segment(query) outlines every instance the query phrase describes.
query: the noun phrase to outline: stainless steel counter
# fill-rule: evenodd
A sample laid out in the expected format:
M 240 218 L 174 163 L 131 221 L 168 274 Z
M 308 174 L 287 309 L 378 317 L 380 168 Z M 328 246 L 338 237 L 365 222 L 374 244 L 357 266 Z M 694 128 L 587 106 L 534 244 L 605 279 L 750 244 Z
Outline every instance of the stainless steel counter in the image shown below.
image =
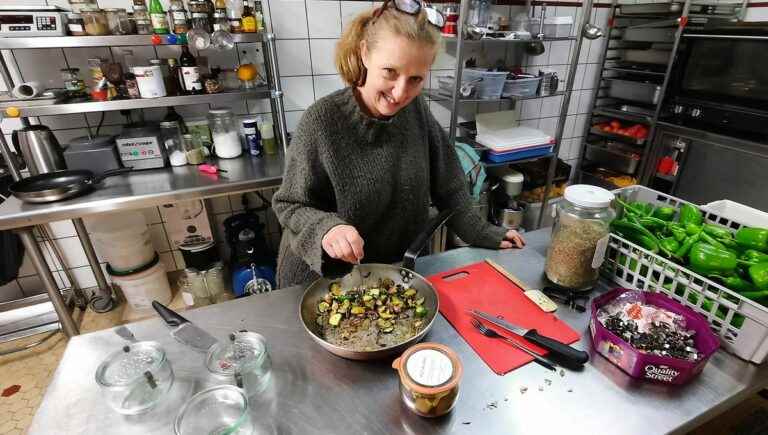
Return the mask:
M 234 194 L 281 184 L 284 165 L 283 154 L 255 159 L 246 155 L 233 159 L 221 159 L 216 162 L 219 167 L 227 171 L 218 176 L 200 173 L 195 166 L 186 166 L 149 170 L 136 171 L 127 175 L 108 178 L 90 194 L 69 200 L 53 203 L 36 205 L 23 203 L 15 197 L 9 197 L 0 207 L 0 230 L 36 225 L 59 220 L 76 218 L 90 214 L 111 211 L 142 208 L 186 200 Z
M 531 363 L 504 376 L 496 376 L 440 315 L 426 340 L 447 344 L 458 352 L 465 368 L 460 397 L 454 411 L 443 419 L 421 419 L 403 407 L 399 398 L 397 377 L 389 362 L 354 362 L 335 357 L 314 343 L 300 325 L 297 312 L 303 288 L 293 287 L 186 312 L 185 316 L 222 339 L 232 330 L 245 328 L 262 333 L 269 342 L 274 371 L 268 390 L 252 402 L 252 417 L 258 424 L 260 434 L 421 434 L 444 433 L 469 434 L 584 433 L 656 434 L 688 430 L 768 384 L 768 365 L 751 365 L 721 351 L 714 355 L 700 376 L 687 386 L 675 388 L 636 382 L 596 354 L 582 372 L 567 371 L 563 378 Z M 142 416 L 126 417 L 116 414 L 103 402 L 93 376 L 97 366 L 107 354 L 121 347 L 124 341 L 110 330 L 72 337 L 28 432 L 32 434 L 94 433 L 103 434 L 172 434 L 172 422 L 185 399 L 205 385 L 203 358 L 171 339 L 159 318 L 128 325 L 139 340 L 157 340 L 165 347 L 178 379 L 166 399 L 157 408 Z M 465 248 L 419 259 L 416 270 L 427 275 L 487 258 L 495 260 L 532 286 L 540 285 L 549 229 L 527 234 L 528 245 L 524 250 L 499 251 Z M 586 330 L 587 314 L 577 314 L 561 306 L 557 314 L 583 334 Z M 590 340 L 586 335 L 577 346 L 588 350 Z

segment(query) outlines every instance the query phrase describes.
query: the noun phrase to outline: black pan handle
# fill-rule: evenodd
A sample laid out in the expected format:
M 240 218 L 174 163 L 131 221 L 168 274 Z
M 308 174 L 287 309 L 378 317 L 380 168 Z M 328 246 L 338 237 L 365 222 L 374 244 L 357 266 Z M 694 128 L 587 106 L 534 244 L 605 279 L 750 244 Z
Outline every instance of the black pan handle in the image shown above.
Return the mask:
M 110 177 L 124 174 L 132 171 L 132 168 L 119 168 L 117 169 L 113 169 L 105 171 L 103 173 L 96 175 L 92 178 L 92 182 L 91 184 L 95 185 L 100 183 L 106 178 Z
M 576 349 L 568 345 L 556 340 L 539 334 L 535 329 L 530 329 L 523 337 L 531 342 L 540 346 L 550 351 L 550 356 L 569 367 L 576 367 L 584 365 L 589 359 L 589 353 Z
M 426 244 L 427 240 L 431 238 L 437 229 L 441 226 L 454 214 L 454 210 L 444 210 L 429 222 L 425 231 L 418 235 L 409 247 L 404 255 L 403 262 L 403 267 L 410 270 L 414 270 L 415 266 L 415 260 Z
M 162 304 L 157 301 L 153 301 L 152 305 L 155 310 L 168 326 L 172 327 L 176 327 L 180 325 L 189 321 L 174 311 L 168 308 Z

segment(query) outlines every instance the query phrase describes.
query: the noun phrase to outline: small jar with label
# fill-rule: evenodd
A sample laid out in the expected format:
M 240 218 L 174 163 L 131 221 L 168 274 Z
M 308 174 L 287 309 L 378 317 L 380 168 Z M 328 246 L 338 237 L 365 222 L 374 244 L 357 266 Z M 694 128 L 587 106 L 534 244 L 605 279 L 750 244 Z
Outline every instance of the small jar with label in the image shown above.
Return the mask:
M 200 138 L 191 134 L 183 134 L 184 147 L 187 155 L 187 160 L 188 164 L 195 165 L 202 164 L 205 160 L 206 155 L 204 147 Z
M 244 143 L 246 151 L 248 151 L 251 156 L 256 157 L 260 157 L 263 155 L 264 151 L 261 141 L 261 136 L 258 127 L 258 123 L 256 119 L 242 120 L 242 130 L 244 138 Z
M 109 27 L 106 15 L 103 10 L 97 7 L 81 7 L 81 13 L 84 23 L 86 34 L 90 36 L 101 36 L 109 34 Z
M 110 33 L 114 35 L 125 35 L 130 33 L 130 24 L 126 10 L 121 8 L 109 8 L 103 10 L 106 16 Z
M 160 123 L 160 136 L 163 144 L 169 157 L 170 164 L 173 166 L 182 166 L 187 164 L 187 158 L 183 143 L 183 138 L 180 127 L 178 122 L 174 121 L 165 121 Z
M 81 14 L 77 13 L 67 13 L 67 26 L 68 34 L 72 36 L 83 36 L 87 35 L 85 29 L 85 25 L 84 20 Z
M 547 251 L 545 270 L 547 278 L 557 286 L 577 291 L 583 291 L 592 288 L 597 282 L 609 235 L 609 226 L 616 213 L 609 207 L 614 198 L 612 193 L 600 187 L 589 185 L 572 185 L 565 189 L 564 200 L 558 203 L 552 231 L 551 241 Z
M 208 116 L 209 125 L 213 139 L 213 144 L 216 156 L 223 158 L 234 158 L 242 155 L 242 149 L 233 113 L 229 108 L 210 109 Z
M 406 407 L 418 415 L 424 417 L 438 417 L 446 414 L 452 410 L 458 397 L 459 391 L 459 384 L 463 371 L 463 366 L 457 354 L 447 346 L 436 343 L 420 343 L 409 348 L 399 357 L 393 361 L 392 367 L 399 372 L 401 397 Z

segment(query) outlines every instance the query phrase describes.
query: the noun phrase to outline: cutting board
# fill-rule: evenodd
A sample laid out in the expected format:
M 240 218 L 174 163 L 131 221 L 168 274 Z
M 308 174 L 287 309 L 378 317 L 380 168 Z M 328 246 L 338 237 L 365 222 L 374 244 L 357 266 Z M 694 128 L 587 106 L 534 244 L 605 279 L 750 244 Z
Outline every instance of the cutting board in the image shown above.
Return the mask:
M 525 328 L 535 329 L 541 334 L 569 344 L 579 341 L 580 335 L 568 325 L 553 314 L 544 312 L 525 295 L 522 289 L 513 283 L 485 262 L 479 262 L 430 276 L 426 278 L 433 284 L 440 298 L 440 312 L 495 373 L 503 375 L 516 368 L 533 361 L 532 357 L 500 339 L 486 337 L 474 328 L 469 321 L 474 317 L 467 312 L 472 309 L 483 311 L 494 316 L 500 316 L 509 322 Z M 484 321 L 487 326 L 540 354 L 546 354 L 545 350 L 497 326 Z

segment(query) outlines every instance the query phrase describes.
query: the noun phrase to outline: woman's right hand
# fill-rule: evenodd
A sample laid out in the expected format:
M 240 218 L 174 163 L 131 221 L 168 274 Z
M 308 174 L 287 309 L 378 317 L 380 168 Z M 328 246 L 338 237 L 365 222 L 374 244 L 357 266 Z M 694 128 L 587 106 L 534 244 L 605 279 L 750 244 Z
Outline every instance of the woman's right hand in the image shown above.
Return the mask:
M 354 227 L 350 225 L 338 225 L 331 228 L 323 237 L 321 243 L 324 250 L 331 258 L 338 259 L 354 264 L 358 264 L 364 255 L 363 247 L 364 241 Z

